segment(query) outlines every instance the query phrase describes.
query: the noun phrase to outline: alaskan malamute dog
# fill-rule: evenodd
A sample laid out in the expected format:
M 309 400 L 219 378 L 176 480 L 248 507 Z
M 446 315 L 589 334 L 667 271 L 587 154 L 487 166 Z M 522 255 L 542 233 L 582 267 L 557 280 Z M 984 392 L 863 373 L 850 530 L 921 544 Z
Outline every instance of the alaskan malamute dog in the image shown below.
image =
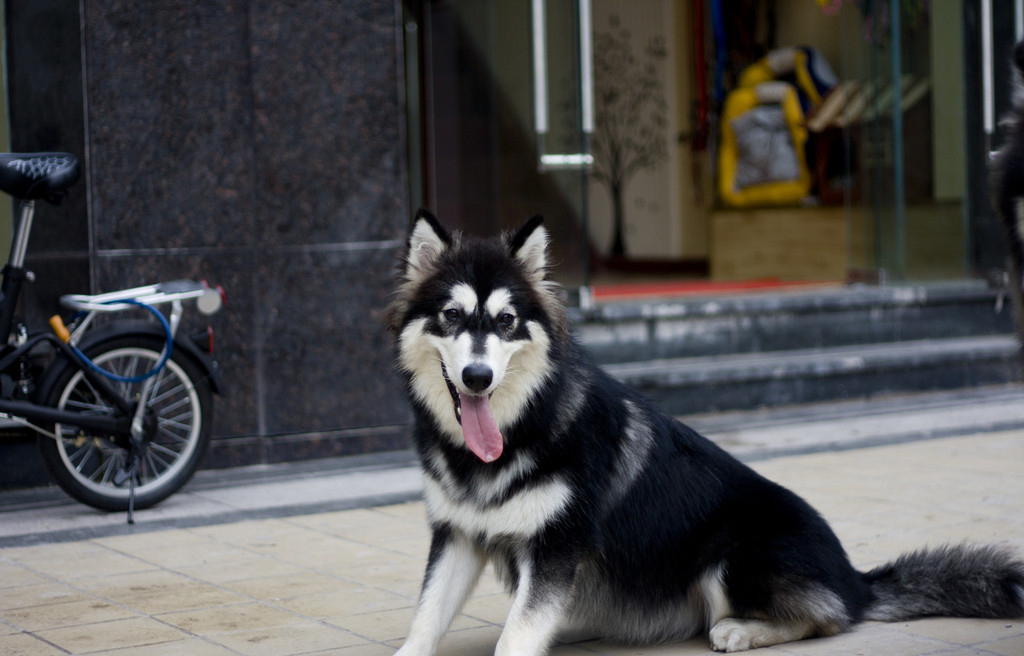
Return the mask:
M 767 480 L 593 365 L 572 337 L 557 288 L 548 279 L 547 234 L 537 216 L 513 234 L 483 241 L 447 231 L 428 211 L 418 213 L 387 320 L 397 338 L 396 355 L 416 417 L 414 443 L 422 462 L 432 542 L 418 608 L 400 656 L 430 656 L 490 560 L 515 597 L 496 651 L 499 656 L 544 655 L 559 631 L 632 643 L 666 642 L 707 632 L 715 650 L 736 651 L 840 632 L 863 619 L 898 620 L 929 615 L 1024 617 L 1024 564 L 1003 548 L 950 547 L 914 553 L 865 574 L 855 570 L 828 524 L 802 498 Z

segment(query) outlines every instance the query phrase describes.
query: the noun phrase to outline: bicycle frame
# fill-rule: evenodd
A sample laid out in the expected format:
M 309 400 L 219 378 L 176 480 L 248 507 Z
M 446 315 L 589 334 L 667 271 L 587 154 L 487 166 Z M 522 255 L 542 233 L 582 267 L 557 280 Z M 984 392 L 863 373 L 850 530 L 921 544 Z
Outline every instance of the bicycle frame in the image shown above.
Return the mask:
M 97 315 L 120 312 L 131 307 L 127 302 L 137 302 L 152 306 L 171 303 L 169 341 L 165 349 L 170 348 L 183 314 L 182 300 L 196 299 L 203 314 L 211 314 L 219 309 L 221 295 L 203 284 L 192 281 L 176 281 L 95 295 L 67 294 L 61 298 L 62 305 L 87 313 L 70 334 L 56 316 L 59 324 L 52 324 L 56 333 L 36 333 L 0 356 L 0 372 L 6 371 L 24 358 L 29 358 L 32 350 L 44 341 L 55 348 L 55 357 L 63 357 L 82 373 L 90 384 L 122 413 L 123 417 L 102 416 L 58 409 L 36 403 L 27 399 L 0 399 L 0 414 L 31 421 L 62 423 L 107 433 L 115 437 L 119 446 L 129 448 L 131 438 L 142 438 L 145 428 L 143 415 L 152 383 L 146 380 L 139 398 L 130 403 L 121 396 L 105 376 L 89 367 L 75 347 Z M 16 232 L 13 240 L 8 264 L 3 268 L 2 301 L 0 305 L 0 344 L 5 352 L 14 326 L 14 310 L 20 297 L 23 282 L 34 277 L 23 267 L 34 214 L 34 200 L 21 202 Z
M 3 268 L 2 301 L 0 305 L 0 344 L 7 345 L 14 326 L 14 312 L 20 297 L 23 283 L 33 276 L 23 267 L 34 214 L 35 200 L 25 200 L 20 204 L 17 227 L 13 238 L 8 264 Z M 39 405 L 27 400 L 0 399 L 0 413 L 36 421 L 51 422 L 64 422 L 75 421 L 77 425 L 118 435 L 130 435 L 130 423 L 126 434 L 126 422 L 119 418 L 96 416 L 88 417 L 78 413 L 63 411 Z M 0 358 L 0 371 L 6 371 L 20 360 L 29 357 L 30 352 L 41 342 L 46 341 L 55 346 L 58 352 L 73 362 L 79 362 L 77 356 L 68 346 L 52 335 L 41 333 L 30 338 Z M 106 380 L 97 374 L 89 372 L 89 382 L 93 384 L 106 396 L 117 403 L 118 409 L 127 413 L 132 410 L 114 391 Z
M 184 301 L 193 300 L 200 314 L 211 315 L 220 309 L 223 293 L 200 282 L 181 280 L 93 295 L 75 294 L 62 296 L 61 303 L 77 313 L 68 327 L 58 314 L 49 320 L 52 331 L 32 331 L 14 317 L 24 282 L 35 278 L 24 266 L 37 198 L 56 203 L 79 178 L 78 159 L 70 153 L 47 152 L 43 153 L 0 153 L 0 191 L 20 200 L 16 228 L 0 291 L 0 415 L 37 431 L 40 453 L 52 479 L 72 497 L 101 510 L 128 510 L 128 523 L 132 523 L 137 491 L 143 507 L 149 507 L 177 491 L 193 475 L 210 441 L 213 395 L 222 393 L 216 364 L 212 359 L 212 332 L 205 349 L 196 338 L 177 338 L 184 312 Z M 99 322 L 94 319 L 135 307 L 145 309 L 156 322 L 125 317 Z
M 41 333 L 32 337 L 22 345 L 0 359 L 0 371 L 4 371 L 15 364 L 23 357 L 28 357 L 31 350 L 44 341 L 54 345 L 58 352 L 76 365 L 103 396 L 109 399 L 120 410 L 125 413 L 127 417 L 113 417 L 61 410 L 38 404 L 28 400 L 4 399 L 0 398 L 0 413 L 33 421 L 44 422 L 67 423 L 94 430 L 107 432 L 118 437 L 130 438 L 131 434 L 131 418 L 134 408 L 118 395 L 109 382 L 101 375 L 92 371 L 82 363 L 78 355 L 66 344 L 53 335 Z
M 0 290 L 4 296 L 0 305 L 0 344 L 7 344 L 13 327 L 13 320 L 15 308 L 20 297 L 22 283 L 31 276 L 24 268 L 24 261 L 33 220 L 35 204 L 34 200 L 21 201 L 16 229 L 12 242 L 8 263 L 3 269 L 3 283 Z

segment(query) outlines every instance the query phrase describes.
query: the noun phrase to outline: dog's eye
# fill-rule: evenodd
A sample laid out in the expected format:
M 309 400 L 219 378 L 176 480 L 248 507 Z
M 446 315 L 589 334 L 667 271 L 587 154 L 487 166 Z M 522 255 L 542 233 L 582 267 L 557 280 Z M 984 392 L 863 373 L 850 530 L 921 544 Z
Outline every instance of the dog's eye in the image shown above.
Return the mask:
M 498 316 L 498 324 L 502 327 L 508 328 L 513 325 L 516 317 L 510 313 L 504 313 Z
M 461 311 L 455 308 L 448 308 L 443 311 L 444 317 L 449 321 L 457 321 L 461 316 Z

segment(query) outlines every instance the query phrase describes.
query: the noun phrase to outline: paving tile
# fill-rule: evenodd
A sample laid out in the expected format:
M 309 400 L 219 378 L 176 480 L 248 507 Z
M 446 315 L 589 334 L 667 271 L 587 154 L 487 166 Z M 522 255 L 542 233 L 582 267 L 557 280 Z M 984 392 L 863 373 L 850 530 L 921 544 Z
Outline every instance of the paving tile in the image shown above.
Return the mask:
M 1019 439 L 1020 433 L 1016 431 L 1012 434 L 987 434 L 930 441 L 930 449 L 921 449 L 918 443 L 911 443 L 886 447 L 884 453 L 887 461 L 905 461 L 918 467 L 941 468 L 946 467 L 983 474 L 1003 474 L 1012 475 L 1020 473 L 1013 458 L 1020 453 L 1020 445 L 1014 443 L 1013 439 Z
M 488 564 L 485 568 L 481 577 L 473 593 L 474 596 L 482 596 L 500 594 L 510 594 L 502 582 L 497 578 L 492 565 Z M 426 559 L 424 557 L 423 562 L 425 566 Z
M 320 572 L 300 571 L 294 574 L 290 574 L 241 579 L 226 582 L 221 585 L 226 588 L 257 599 L 277 602 L 306 595 L 329 592 L 350 583 Z
M 0 610 L 36 607 L 52 604 L 61 604 L 76 601 L 88 601 L 91 597 L 59 583 L 45 583 L 6 589 L 0 595 Z
M 412 535 L 396 539 L 392 539 L 381 543 L 381 546 L 386 547 L 388 550 L 420 558 L 425 562 L 429 551 L 431 540 L 429 533 L 424 530 L 423 535 Z
M 23 633 L 15 633 L 6 635 L 0 635 L 0 654 L 7 656 L 54 656 L 68 653 L 51 645 L 36 637 Z
M 365 545 L 350 543 L 343 539 L 299 526 L 285 525 L 271 525 L 272 531 L 243 534 L 240 539 L 236 537 L 228 537 L 225 541 L 240 547 L 252 553 L 273 558 L 288 563 L 305 567 L 315 566 L 322 568 L 344 561 L 351 549 L 365 548 Z
M 277 536 L 294 532 L 295 526 L 282 519 L 272 519 L 268 520 L 247 520 L 225 524 L 207 526 L 188 529 L 188 532 L 230 544 L 244 546 L 265 544 L 273 541 Z
M 824 638 L 803 640 L 776 646 L 790 653 L 805 656 L 919 656 L 944 651 L 948 652 L 954 645 L 941 641 L 907 634 L 891 629 L 886 625 L 872 625 L 857 626 L 853 631 Z
M 1018 522 L 1009 522 L 1004 519 L 974 518 L 968 521 L 958 524 L 932 528 L 921 532 L 920 535 L 931 544 L 964 542 L 994 544 L 1004 544 L 1016 548 L 1024 554 L 1024 525 Z
M 405 596 L 413 598 L 418 597 L 425 564 L 425 559 L 379 549 L 366 548 L 347 552 L 344 560 L 325 569 L 334 575 L 372 587 L 376 587 Z
M 331 649 L 324 651 L 308 652 L 308 656 L 392 656 L 398 648 L 382 644 L 372 643 L 354 646 L 335 649 Z
M 285 656 L 367 644 L 367 641 L 339 628 L 311 622 L 300 624 L 266 628 L 253 628 L 236 632 L 209 636 L 209 640 L 227 647 L 247 656 Z
M 806 500 L 827 519 L 831 517 L 857 518 L 866 517 L 871 517 L 879 513 L 890 511 L 893 502 L 834 491 L 813 490 L 803 495 Z
M 245 604 L 198 609 L 187 611 L 161 614 L 156 617 L 160 620 L 177 627 L 191 634 L 200 636 L 237 631 L 253 627 L 266 628 L 304 623 L 306 620 L 292 613 L 256 602 Z
M 940 640 L 958 645 L 971 645 L 1024 635 L 1024 622 L 1002 620 L 955 618 L 929 618 L 909 622 L 889 623 L 888 628 L 910 634 Z
M 496 624 L 504 624 L 513 602 L 512 594 L 499 593 L 473 597 L 468 600 L 463 610 L 466 615 Z
M 120 649 L 106 650 L 92 653 L 88 656 L 237 656 L 237 653 L 222 646 L 211 643 L 199 638 L 186 638 L 186 639 Z
M 351 615 L 332 620 L 331 623 L 351 631 L 374 641 L 381 642 L 400 639 L 406 636 L 414 614 L 414 607 L 404 608 Z M 486 626 L 485 622 L 463 615 L 459 615 L 453 621 L 449 631 L 454 632 Z
M 124 619 L 138 616 L 138 614 L 100 599 L 92 599 L 59 603 L 50 603 L 37 606 L 0 611 L 0 620 L 26 631 L 33 631 L 101 622 L 118 619 Z
M 145 571 L 155 569 L 154 565 L 87 541 L 41 545 L 28 550 L 20 550 L 20 555 L 4 554 L 9 558 L 13 557 L 18 563 L 40 574 L 65 581 L 73 581 L 79 579 Z
M 557 656 L 581 653 L 597 654 L 604 656 L 706 656 L 718 653 L 711 650 L 706 638 L 694 638 L 689 640 L 649 646 L 638 646 L 624 645 L 602 641 L 590 641 L 569 646 L 561 646 L 552 651 L 552 656 Z
M 942 500 L 942 507 L 952 511 L 958 511 L 986 518 L 1001 520 L 1024 516 L 1024 489 L 1019 493 L 999 488 L 995 488 L 986 493 L 964 493 Z
M 137 647 L 183 639 L 187 637 L 183 632 L 153 619 L 142 617 L 94 624 L 39 631 L 37 635 L 49 642 L 73 653 L 83 653 L 120 648 Z
M 423 504 L 413 502 L 377 508 L 136 534 L 71 543 L 0 550 L 0 654 L 60 653 L 34 636 L 14 629 L 23 625 L 72 653 L 91 651 L 136 656 L 247 654 L 389 656 L 401 645 L 413 613 L 430 541 Z M 855 564 L 864 569 L 921 546 L 968 540 L 1016 545 L 1024 554 L 1024 478 L 1019 474 L 1024 455 L 1024 430 L 1001 435 L 984 435 L 853 451 L 798 456 L 756 463 L 756 468 L 805 497 L 831 522 Z M 1019 656 L 1024 653 L 1024 622 L 934 619 L 888 625 L 870 622 L 845 635 L 775 646 L 762 653 L 796 656 L 870 654 L 874 656 L 979 653 Z M 464 656 L 492 653 L 512 602 L 490 567 L 442 644 L 440 653 Z M 697 656 L 711 653 L 705 638 L 653 647 L 637 647 L 594 641 L 557 646 L 552 656 Z
M 369 544 L 383 544 L 393 541 L 419 537 L 430 536 L 425 511 L 421 511 L 420 516 L 408 517 L 373 510 L 356 517 L 335 516 L 327 519 L 333 520 L 323 529 L 334 535 Z
M 274 602 L 279 606 L 311 618 L 337 623 L 340 618 L 355 615 L 413 607 L 414 600 L 381 590 L 347 582 L 339 582 L 334 588 L 327 592 L 299 596 Z
M 124 553 L 137 553 L 170 548 L 183 549 L 205 549 L 214 546 L 217 540 L 184 529 L 175 529 L 162 531 L 142 532 L 94 539 L 90 541 Z
M 293 564 L 284 562 L 272 557 L 261 556 L 233 547 L 228 547 L 214 555 L 203 554 L 201 558 L 172 567 L 177 572 L 196 579 L 223 585 L 233 582 L 252 578 L 255 573 L 262 578 L 277 576 L 288 577 L 299 576 L 309 570 Z
M 146 614 L 153 614 L 232 604 L 246 600 L 242 597 L 232 592 L 167 571 L 154 571 L 123 575 L 85 582 L 81 584 L 83 590 Z
M 888 511 L 877 513 L 867 516 L 857 517 L 857 521 L 873 529 L 880 534 L 940 532 L 953 526 L 969 523 L 974 520 L 974 516 L 945 509 L 941 509 L 913 506 L 914 507 L 893 508 Z
M 4 558 L 0 558 L 0 590 L 8 588 L 48 583 L 50 580 L 11 560 Z
M 448 656 L 480 656 L 493 654 L 501 632 L 501 627 L 495 626 L 485 626 L 459 631 L 451 631 L 442 638 L 438 650 L 438 654 L 444 654 Z M 398 640 L 396 646 L 400 645 L 402 641 Z M 392 642 L 388 644 L 396 644 Z
M 1015 636 L 991 642 L 984 643 L 977 646 L 991 653 L 999 654 L 1003 656 L 1019 656 L 1024 653 L 1024 632 Z
M 571 644 L 560 644 L 554 646 L 549 653 L 553 656 L 593 656 L 595 652 L 585 648 L 583 646 Z M 677 651 L 671 653 L 686 653 Z
M 154 547 L 143 549 L 133 549 L 128 552 L 134 558 L 161 568 L 177 569 L 196 566 L 206 563 L 221 563 L 230 562 L 248 553 L 241 548 L 216 541 L 203 539 L 193 543 Z
M 426 522 L 426 513 L 423 504 L 419 502 L 410 502 L 406 503 L 379 507 L 375 509 L 378 512 L 403 518 L 416 521 Z

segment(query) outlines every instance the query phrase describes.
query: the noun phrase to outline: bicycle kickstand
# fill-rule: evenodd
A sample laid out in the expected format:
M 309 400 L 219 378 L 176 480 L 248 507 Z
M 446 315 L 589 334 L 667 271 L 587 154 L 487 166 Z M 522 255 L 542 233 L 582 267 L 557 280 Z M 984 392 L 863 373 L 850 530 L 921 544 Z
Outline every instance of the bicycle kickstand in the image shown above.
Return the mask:
M 122 486 L 127 478 L 129 485 L 129 500 L 127 522 L 130 526 L 134 524 L 134 515 L 135 489 L 138 469 L 142 458 L 137 454 L 133 453 L 131 457 L 131 464 L 126 468 L 119 471 L 115 474 L 114 481 L 115 485 Z

